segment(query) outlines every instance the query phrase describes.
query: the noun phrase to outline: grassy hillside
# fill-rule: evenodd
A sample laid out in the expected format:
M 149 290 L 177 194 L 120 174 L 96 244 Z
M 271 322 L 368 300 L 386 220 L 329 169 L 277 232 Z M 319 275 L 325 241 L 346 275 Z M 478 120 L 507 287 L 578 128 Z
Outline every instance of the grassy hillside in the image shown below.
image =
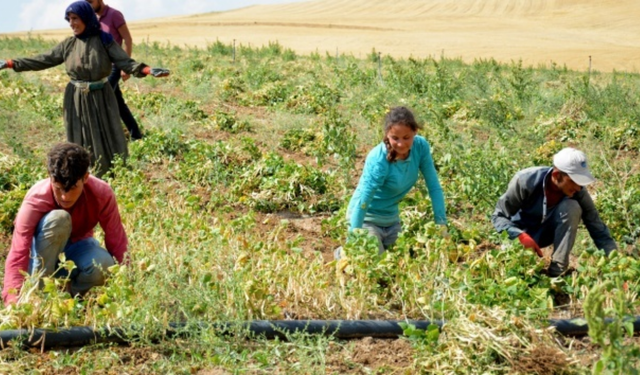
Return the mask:
M 142 339 L 127 347 L 101 346 L 43 353 L 6 349 L 0 353 L 2 371 L 133 373 L 411 373 L 415 372 L 582 373 L 597 365 L 624 372 L 637 366 L 638 343 L 626 337 L 624 317 L 639 314 L 640 264 L 637 258 L 640 217 L 640 179 L 638 161 L 640 146 L 640 75 L 580 73 L 553 66 L 545 70 L 481 59 L 470 64 L 448 59 L 396 59 L 373 52 L 364 60 L 345 55 L 299 55 L 274 43 L 262 48 L 238 47 L 234 57 L 232 46 L 217 42 L 201 50 L 155 44 L 139 46 L 134 59 L 173 69 L 170 79 L 132 79 L 123 86 L 124 96 L 148 137 L 130 144 L 130 159 L 117 167 L 108 182 L 114 187 L 129 240 L 132 260 L 128 267 L 113 267 L 108 285 L 94 289 L 84 301 L 68 299 L 59 280 L 49 280 L 44 290 L 31 289 L 23 304 L 0 311 L 0 327 L 143 326 Z M 586 150 L 598 182 L 588 189 L 622 250 L 606 260 L 582 227 L 571 261 L 578 271 L 559 282 L 538 274 L 548 260 L 540 260 L 517 244 L 495 233 L 488 218 L 514 172 L 531 165 L 549 165 L 552 154 L 568 145 Z M 431 142 L 446 200 L 452 238 L 442 240 L 434 227 L 430 201 L 422 183 L 401 203 L 404 233 L 393 250 L 377 258 L 376 247 L 366 236 L 357 236 L 346 245 L 344 212 L 368 150 L 381 141 L 381 122 L 387 108 L 400 104 L 413 108 L 426 127 L 421 133 Z M 53 142 L 64 140 L 61 99 L 67 77 L 61 67 L 37 73 L 0 72 L 0 246 L 8 252 L 13 220 L 24 194 L 35 181 L 45 177 L 44 155 Z M 256 319 L 442 319 L 448 323 L 440 334 L 406 329 L 406 339 L 341 341 L 297 334 L 288 341 L 270 341 L 218 336 L 213 328 L 204 328 L 178 340 L 161 338 L 169 322 L 245 321 Z M 548 318 L 586 317 L 594 329 L 589 339 L 566 339 L 545 329 Z M 50 41 L 0 38 L 2 58 L 32 55 L 52 47 Z M 348 261 L 335 264 L 331 255 L 334 248 L 344 244 Z M 603 316 L 614 317 L 614 323 L 606 328 L 600 323 Z

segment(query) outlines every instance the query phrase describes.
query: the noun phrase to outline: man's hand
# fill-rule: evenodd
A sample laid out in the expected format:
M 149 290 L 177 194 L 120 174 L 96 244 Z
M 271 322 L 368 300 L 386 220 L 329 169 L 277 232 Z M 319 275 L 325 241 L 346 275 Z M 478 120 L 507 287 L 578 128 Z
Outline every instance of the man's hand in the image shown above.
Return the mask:
M 525 248 L 532 249 L 539 257 L 543 257 L 543 254 L 540 248 L 533 238 L 531 238 L 531 236 L 525 232 L 522 232 L 518 237 L 518 238 L 520 242 Z
M 123 82 L 126 82 L 131 76 L 132 75 L 125 73 L 127 72 L 121 71 L 121 78 Z
M 8 68 L 13 68 L 13 64 L 12 60 L 8 59 L 9 60 L 0 60 L 0 70 Z

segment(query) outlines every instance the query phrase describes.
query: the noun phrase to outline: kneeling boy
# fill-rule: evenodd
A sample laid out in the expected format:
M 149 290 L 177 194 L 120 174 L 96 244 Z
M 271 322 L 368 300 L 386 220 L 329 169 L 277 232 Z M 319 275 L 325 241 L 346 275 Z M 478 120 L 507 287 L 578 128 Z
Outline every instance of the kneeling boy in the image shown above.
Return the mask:
M 16 302 L 24 281 L 23 271 L 32 274 L 43 271 L 45 276 L 51 276 L 58 267 L 59 253 L 64 253 L 66 259 L 75 262 L 76 268 L 71 272 L 69 289 L 72 295 L 84 295 L 91 287 L 104 284 L 106 268 L 115 264 L 114 259 L 120 263 L 124 261 L 128 243 L 116 202 L 114 193 L 107 183 L 89 174 L 90 153 L 81 146 L 69 143 L 62 143 L 53 147 L 48 154 L 47 163 L 49 178 L 37 182 L 26 195 L 16 218 L 11 248 L 6 260 L 2 296 L 5 304 Z M 106 251 L 93 236 L 93 231 L 98 223 L 104 231 Z

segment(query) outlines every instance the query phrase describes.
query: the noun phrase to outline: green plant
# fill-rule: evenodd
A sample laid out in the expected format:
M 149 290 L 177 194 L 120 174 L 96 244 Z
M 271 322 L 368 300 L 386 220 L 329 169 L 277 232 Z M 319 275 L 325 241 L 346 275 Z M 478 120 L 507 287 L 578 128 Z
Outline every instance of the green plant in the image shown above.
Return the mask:
M 237 133 L 243 131 L 250 131 L 251 127 L 248 121 L 244 120 L 239 120 L 236 114 L 219 110 L 217 110 L 213 117 L 213 123 L 219 130 L 223 130 L 232 133 Z
M 290 151 L 297 151 L 302 150 L 306 154 L 313 154 L 313 148 L 316 147 L 317 149 L 316 142 L 318 137 L 314 131 L 310 129 L 293 129 L 286 131 L 280 143 L 280 147 Z
M 434 346 L 437 345 L 440 334 L 440 327 L 435 324 L 429 324 L 426 330 L 417 329 L 415 325 L 408 323 L 402 322 L 398 324 L 403 330 L 403 334 L 409 338 L 410 340 L 419 342 L 423 344 Z
M 22 201 L 27 192 L 26 187 L 22 186 L 18 188 L 8 191 L 0 191 L 0 231 L 8 234 L 13 231 L 13 223 L 15 218 L 22 203 Z
M 585 300 L 584 307 L 585 316 L 589 326 L 589 335 L 595 343 L 601 346 L 603 350 L 601 357 L 593 366 L 593 374 L 638 374 L 640 347 L 634 344 L 624 343 L 625 336 L 632 337 L 634 333 L 633 320 L 633 309 L 630 305 L 623 281 L 619 279 L 598 283 L 591 288 Z M 607 303 L 607 295 L 611 298 L 611 304 Z
M 296 86 L 284 103 L 284 105 L 295 113 L 320 114 L 326 112 L 339 102 L 340 98 L 340 93 L 336 90 L 322 83 L 314 82 L 307 85 L 302 85 Z

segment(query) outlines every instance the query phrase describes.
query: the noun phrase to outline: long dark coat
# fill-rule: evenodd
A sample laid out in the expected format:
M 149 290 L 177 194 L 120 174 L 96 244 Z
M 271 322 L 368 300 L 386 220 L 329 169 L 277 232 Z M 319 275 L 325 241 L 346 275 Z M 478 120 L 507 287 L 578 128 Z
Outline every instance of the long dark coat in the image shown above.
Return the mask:
M 91 151 L 94 164 L 93 174 L 99 177 L 111 168 L 116 153 L 126 159 L 128 152 L 127 143 L 121 123 L 116 99 L 111 86 L 107 83 L 100 89 L 89 91 L 77 87 L 70 82 L 66 88 L 64 96 L 64 121 L 67 132 L 67 141 L 81 145 Z M 13 69 L 17 72 L 43 70 L 64 63 L 68 75 L 72 81 L 96 82 L 106 78 L 111 72 L 113 63 L 122 70 L 137 77 L 145 77 L 141 70 L 147 65 L 134 61 L 115 41 L 104 46 L 100 36 L 94 36 L 83 40 L 75 37 L 69 37 L 48 52 L 31 58 L 19 58 L 13 60 Z

